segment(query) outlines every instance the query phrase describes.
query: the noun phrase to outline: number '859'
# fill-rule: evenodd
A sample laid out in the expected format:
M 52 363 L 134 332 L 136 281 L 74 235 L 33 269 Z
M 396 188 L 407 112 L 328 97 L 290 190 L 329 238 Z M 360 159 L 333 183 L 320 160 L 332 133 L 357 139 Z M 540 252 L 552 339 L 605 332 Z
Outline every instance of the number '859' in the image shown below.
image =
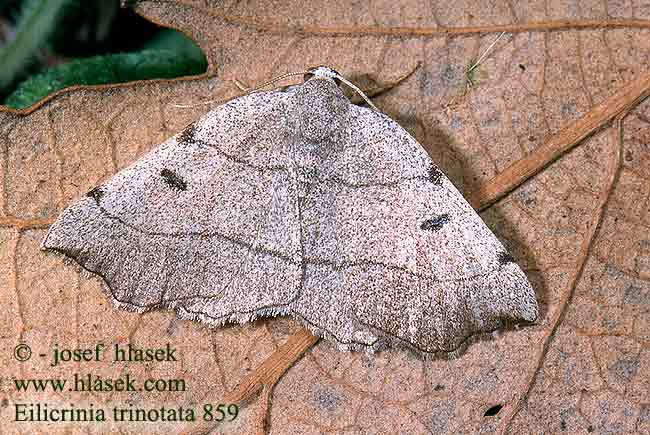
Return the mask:
M 204 421 L 214 421 L 218 422 L 226 420 L 228 421 L 232 421 L 238 416 L 239 410 L 238 405 L 234 404 L 220 404 L 214 405 L 209 403 L 203 405 L 203 417 Z

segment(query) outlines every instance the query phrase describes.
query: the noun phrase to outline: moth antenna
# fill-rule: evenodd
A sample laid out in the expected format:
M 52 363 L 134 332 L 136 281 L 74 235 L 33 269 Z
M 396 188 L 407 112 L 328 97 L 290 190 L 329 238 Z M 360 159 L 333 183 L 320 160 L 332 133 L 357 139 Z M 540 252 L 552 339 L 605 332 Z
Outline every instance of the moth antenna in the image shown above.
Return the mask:
M 327 67 L 328 73 L 332 75 L 358 93 L 369 106 L 376 111 L 380 111 L 361 90 L 355 85 L 337 72 Z M 248 92 L 253 92 L 259 90 L 275 83 L 286 78 L 298 75 L 302 75 L 311 74 L 314 70 L 319 68 L 313 68 L 306 71 L 294 72 L 286 73 L 257 86 Z
M 260 90 L 277 82 L 293 76 L 300 75 L 304 75 L 308 73 L 308 71 L 301 71 L 299 72 L 292 72 L 283 74 L 257 86 L 255 88 L 249 89 L 244 88 L 241 84 L 236 78 L 233 82 L 240 90 L 250 93 Z M 229 101 L 234 97 L 218 100 L 210 100 L 198 103 L 190 104 L 186 105 L 178 104 L 171 104 L 172 107 L 181 108 L 190 108 L 202 105 L 217 104 Z
M 244 84 L 239 80 L 236 78 L 231 81 L 236 85 L 237 88 L 244 92 L 248 92 L 250 89 L 249 87 Z
M 271 85 L 287 78 L 299 75 L 304 76 L 312 73 L 313 69 L 311 70 L 301 71 L 285 73 L 246 91 L 248 93 L 256 92 Z M 330 74 L 332 74 L 339 80 L 355 91 L 372 109 L 379 112 L 379 110 L 371 101 L 362 90 L 337 72 L 331 70 Z M 183 108 L 189 108 L 201 105 L 215 104 L 225 102 L 230 100 L 233 98 L 226 98 L 228 99 L 217 100 L 213 100 L 187 105 L 171 104 L 172 107 Z M 234 82 L 236 86 L 241 89 L 241 87 L 237 81 Z
M 302 76 L 309 73 L 309 71 L 300 71 L 298 72 L 292 72 L 283 74 L 272 79 L 266 82 L 256 86 L 256 87 L 248 91 L 249 93 L 257 91 L 273 84 L 277 82 L 293 76 L 301 75 Z
M 374 110 L 379 112 L 379 110 L 370 100 L 364 93 L 363 91 L 351 82 L 337 73 L 336 72 L 336 76 L 340 81 L 348 86 L 360 95 L 367 104 Z
M 210 100 L 202 102 L 184 105 L 182 104 L 170 104 L 170 106 L 178 108 L 190 108 L 202 105 L 217 104 L 223 103 L 228 101 L 232 99 L 233 98 L 225 98 L 227 99 L 215 100 Z

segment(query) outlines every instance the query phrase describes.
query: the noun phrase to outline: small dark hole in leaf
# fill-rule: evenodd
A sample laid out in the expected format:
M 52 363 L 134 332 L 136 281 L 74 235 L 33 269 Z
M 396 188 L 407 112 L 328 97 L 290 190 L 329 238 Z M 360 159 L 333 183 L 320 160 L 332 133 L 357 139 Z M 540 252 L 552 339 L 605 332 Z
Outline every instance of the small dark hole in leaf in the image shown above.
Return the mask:
M 498 404 L 491 407 L 485 411 L 484 416 L 494 416 L 498 414 L 503 407 L 503 405 L 499 404 Z

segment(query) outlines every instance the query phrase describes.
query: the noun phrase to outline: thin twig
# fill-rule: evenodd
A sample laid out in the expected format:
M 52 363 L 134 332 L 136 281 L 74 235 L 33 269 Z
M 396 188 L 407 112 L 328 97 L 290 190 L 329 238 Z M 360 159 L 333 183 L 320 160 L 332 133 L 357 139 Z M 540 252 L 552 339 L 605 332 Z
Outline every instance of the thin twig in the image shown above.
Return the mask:
M 650 95 L 650 73 L 646 73 L 639 78 L 623 86 L 613 95 L 602 102 L 583 116 L 547 139 L 544 144 L 536 149 L 530 154 L 515 162 L 482 186 L 470 196 L 469 202 L 474 205 L 479 211 L 484 209 L 517 187 L 568 151 L 577 145 L 584 139 L 603 127 L 620 114 L 628 110 Z
M 339 26 L 327 27 L 315 25 L 301 26 L 261 20 L 256 18 L 224 14 L 212 8 L 195 6 L 204 13 L 229 23 L 242 25 L 257 30 L 286 35 L 295 34 L 310 36 L 323 36 L 346 37 L 352 36 L 401 37 L 452 36 L 503 32 L 508 33 L 541 32 L 571 30 L 615 29 L 619 28 L 630 29 L 635 28 L 646 29 L 650 28 L 650 20 L 636 19 L 616 19 L 558 20 L 485 26 L 443 27 L 415 27 L 399 26 L 393 27 L 371 26 Z
M 315 344 L 318 340 L 310 331 L 301 327 L 298 331 L 290 336 L 285 343 L 274 352 L 250 375 L 245 378 L 234 390 L 227 394 L 225 401 L 235 403 L 244 402 L 259 391 L 265 386 L 269 385 L 273 386 L 292 364 L 308 349 Z
M 52 219 L 23 219 L 12 217 L 0 217 L 0 227 L 11 227 L 15 228 L 19 230 L 34 229 L 46 229 L 55 221 Z

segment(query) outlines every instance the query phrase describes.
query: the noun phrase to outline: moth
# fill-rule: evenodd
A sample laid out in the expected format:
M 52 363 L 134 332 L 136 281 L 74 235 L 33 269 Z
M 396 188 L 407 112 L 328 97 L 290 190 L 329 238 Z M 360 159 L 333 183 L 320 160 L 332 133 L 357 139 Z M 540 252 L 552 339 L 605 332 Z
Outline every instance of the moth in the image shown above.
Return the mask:
M 405 347 L 424 354 L 455 351 L 473 334 L 497 329 L 505 323 L 532 322 L 538 317 L 535 293 L 521 268 L 417 141 L 393 120 L 374 107 L 352 105 L 338 86 L 339 80 L 354 86 L 330 67 L 311 68 L 304 83 L 270 91 L 255 91 L 222 104 L 69 206 L 50 228 L 41 248 L 62 253 L 105 281 L 107 293 L 117 306 L 139 312 L 161 308 L 174 309 L 181 318 L 198 320 L 214 325 L 249 322 L 259 317 L 289 315 L 342 350 L 375 350 L 387 346 Z

